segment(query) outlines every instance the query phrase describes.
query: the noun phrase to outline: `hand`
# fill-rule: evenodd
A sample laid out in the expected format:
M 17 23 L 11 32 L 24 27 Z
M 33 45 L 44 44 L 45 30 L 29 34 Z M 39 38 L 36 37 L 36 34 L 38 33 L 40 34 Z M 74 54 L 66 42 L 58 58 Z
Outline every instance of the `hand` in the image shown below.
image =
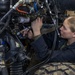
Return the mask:
M 31 23 L 31 25 L 34 35 L 34 37 L 41 34 L 40 30 L 43 24 L 42 22 L 42 18 L 39 18 L 39 16 L 36 20 Z
M 27 28 L 21 31 L 20 32 L 24 35 L 22 36 L 26 36 L 26 34 L 29 39 L 33 39 L 33 35 L 32 31 Z

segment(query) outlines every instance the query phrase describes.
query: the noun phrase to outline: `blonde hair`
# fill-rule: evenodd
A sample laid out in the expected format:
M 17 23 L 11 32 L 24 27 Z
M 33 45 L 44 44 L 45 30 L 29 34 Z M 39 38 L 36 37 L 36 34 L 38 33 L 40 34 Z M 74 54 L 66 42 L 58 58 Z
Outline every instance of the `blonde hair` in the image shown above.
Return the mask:
M 69 17 L 65 20 L 67 20 L 69 25 L 70 25 L 70 28 L 72 32 L 75 32 L 75 17 L 71 16 L 73 17 Z

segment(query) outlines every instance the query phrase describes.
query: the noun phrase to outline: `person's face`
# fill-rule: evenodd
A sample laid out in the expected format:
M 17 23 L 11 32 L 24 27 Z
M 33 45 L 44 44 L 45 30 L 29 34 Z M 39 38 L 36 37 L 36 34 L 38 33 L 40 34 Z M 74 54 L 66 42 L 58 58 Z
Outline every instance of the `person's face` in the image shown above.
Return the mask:
M 70 29 L 70 25 L 68 25 L 68 21 L 66 20 L 65 20 L 61 28 L 60 29 L 60 33 L 62 38 L 68 39 L 72 38 L 74 34 Z

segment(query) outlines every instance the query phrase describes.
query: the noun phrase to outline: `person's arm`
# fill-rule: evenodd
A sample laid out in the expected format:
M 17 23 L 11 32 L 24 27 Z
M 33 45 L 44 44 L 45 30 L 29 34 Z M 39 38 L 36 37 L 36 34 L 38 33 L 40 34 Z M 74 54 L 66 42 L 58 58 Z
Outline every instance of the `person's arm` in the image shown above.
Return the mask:
M 43 38 L 43 36 L 40 36 L 38 39 L 31 43 L 31 44 L 34 49 L 36 53 L 37 58 L 41 60 L 45 58 L 48 54 L 47 55 L 48 51 L 48 47 L 45 42 Z
M 69 61 L 74 61 L 75 59 L 75 50 L 73 49 L 68 49 L 64 50 L 54 50 L 54 51 L 50 59 L 51 62 L 54 62 L 52 61 L 56 62 L 60 62 L 63 61 L 61 62 L 66 61 L 64 62 Z M 48 54 L 49 50 L 48 47 L 45 42 L 42 36 L 40 37 L 32 43 L 32 45 L 37 55 L 37 58 L 42 61 L 43 60 L 47 58 L 49 53 Z M 51 50 L 50 49 L 50 51 L 51 51 Z

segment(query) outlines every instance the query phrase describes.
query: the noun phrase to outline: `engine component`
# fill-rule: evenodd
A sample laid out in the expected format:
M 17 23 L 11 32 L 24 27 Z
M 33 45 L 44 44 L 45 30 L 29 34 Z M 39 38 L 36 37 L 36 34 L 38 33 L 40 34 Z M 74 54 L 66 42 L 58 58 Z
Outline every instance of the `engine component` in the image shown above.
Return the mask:
M 0 16 L 2 16 L 9 10 L 10 6 L 10 0 L 0 0 L 0 11 L 1 9 L 0 14 L 1 12 Z

